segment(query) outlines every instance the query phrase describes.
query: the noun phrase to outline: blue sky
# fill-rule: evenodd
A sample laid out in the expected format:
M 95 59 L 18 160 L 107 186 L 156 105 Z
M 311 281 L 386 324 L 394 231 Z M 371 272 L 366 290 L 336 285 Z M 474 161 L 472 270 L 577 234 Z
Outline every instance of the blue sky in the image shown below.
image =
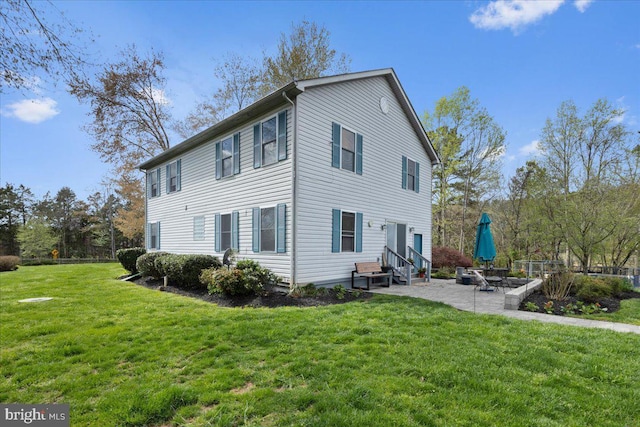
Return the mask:
M 214 92 L 218 83 L 213 76 L 215 61 L 229 51 L 261 58 L 262 51 L 274 52 L 282 32 L 288 33 L 292 23 L 307 19 L 323 25 L 331 32 L 331 47 L 350 56 L 352 72 L 393 66 L 418 115 L 433 109 L 435 102 L 464 84 L 507 132 L 504 173 L 507 177 L 536 154 L 535 146 L 547 117 L 553 117 L 561 101 L 572 99 L 583 112 L 602 96 L 627 111 L 619 118 L 636 132 L 640 126 L 640 1 L 536 1 L 502 0 L 498 1 L 354 2 L 68 1 L 54 3 L 70 20 L 92 32 L 96 40 L 89 48 L 97 60 L 112 61 L 119 50 L 134 42 L 141 51 L 152 47 L 165 53 L 167 84 L 166 92 L 174 117 L 183 118 L 200 99 Z M 24 184 L 40 197 L 49 190 L 54 195 L 62 186 L 70 186 L 81 199 L 102 188 L 100 183 L 110 170 L 90 148 L 92 141 L 81 127 L 88 122 L 87 109 L 66 93 L 63 86 L 42 85 L 31 93 L 3 93 L 0 104 L 0 183 Z M 171 144 L 181 142 L 174 134 Z

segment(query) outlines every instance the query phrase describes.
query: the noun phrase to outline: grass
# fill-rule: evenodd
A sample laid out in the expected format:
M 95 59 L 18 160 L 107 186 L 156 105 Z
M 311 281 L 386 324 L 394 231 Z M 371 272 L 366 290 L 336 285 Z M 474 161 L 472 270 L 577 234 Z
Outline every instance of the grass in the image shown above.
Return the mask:
M 635 299 L 621 300 L 620 310 L 610 313 L 602 313 L 587 315 L 573 315 L 570 317 L 577 317 L 586 319 L 607 321 L 631 324 L 640 326 L 640 299 Z
M 245 309 L 226 308 L 112 279 L 123 272 L 114 264 L 26 267 L 0 275 L 0 402 L 71 404 L 71 426 L 226 426 L 230 425 L 367 426 L 637 426 L 640 415 L 640 335 L 531 322 L 460 312 L 441 304 L 407 298 L 379 296 L 365 302 L 314 308 Z M 19 303 L 18 299 L 51 296 L 51 302 Z

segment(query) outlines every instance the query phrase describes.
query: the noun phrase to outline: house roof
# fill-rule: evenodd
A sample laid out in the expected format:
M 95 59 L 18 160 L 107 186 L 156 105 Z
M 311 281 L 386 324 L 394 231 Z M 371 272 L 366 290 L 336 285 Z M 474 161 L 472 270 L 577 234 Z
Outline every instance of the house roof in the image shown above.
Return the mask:
M 224 134 L 242 124 L 247 122 L 260 115 L 269 111 L 286 102 L 283 94 L 292 99 L 309 88 L 375 77 L 385 77 L 426 151 L 433 164 L 439 163 L 439 158 L 393 69 L 382 69 L 323 77 L 292 82 L 276 90 L 245 108 L 188 139 L 141 164 L 138 169 L 145 170 L 150 169 L 198 146 Z

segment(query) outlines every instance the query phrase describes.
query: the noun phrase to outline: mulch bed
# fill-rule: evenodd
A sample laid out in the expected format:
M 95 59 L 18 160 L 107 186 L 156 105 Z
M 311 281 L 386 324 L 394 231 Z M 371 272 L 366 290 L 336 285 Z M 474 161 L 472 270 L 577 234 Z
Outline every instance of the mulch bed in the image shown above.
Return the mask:
M 186 289 L 179 288 L 172 286 L 163 287 L 163 281 L 147 277 L 136 279 L 132 282 L 150 289 L 173 293 L 198 299 L 225 307 L 264 307 L 271 308 L 287 306 L 302 307 L 311 307 L 346 303 L 358 300 L 365 300 L 370 298 L 373 294 L 366 292 L 358 292 L 354 293 L 348 289 L 341 298 L 333 289 L 329 289 L 323 295 L 295 297 L 285 292 L 277 290 L 273 290 L 265 291 L 264 295 L 232 296 L 215 294 L 211 295 L 207 290 L 202 288 Z
M 640 298 L 640 292 L 622 292 L 618 298 L 601 298 L 596 302 L 603 308 L 607 308 L 606 312 L 609 313 L 619 310 L 621 300 L 636 298 Z M 547 313 L 543 307 L 550 300 L 540 291 L 536 291 L 524 300 L 519 307 L 519 310 L 527 311 L 526 306 L 527 302 L 535 303 L 540 308 L 536 311 L 542 313 Z M 553 300 L 553 315 L 564 315 L 561 309 L 569 304 L 576 304 L 579 300 L 574 296 L 570 296 L 564 301 Z

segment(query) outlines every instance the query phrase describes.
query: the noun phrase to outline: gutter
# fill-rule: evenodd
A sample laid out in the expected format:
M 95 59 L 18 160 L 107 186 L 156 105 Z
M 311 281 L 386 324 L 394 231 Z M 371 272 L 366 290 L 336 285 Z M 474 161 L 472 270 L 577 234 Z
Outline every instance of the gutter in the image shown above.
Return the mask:
M 296 230 L 296 214 L 297 174 L 297 110 L 295 102 L 293 101 L 287 96 L 286 91 L 282 91 L 282 97 L 292 105 L 292 148 L 291 160 L 292 162 L 292 178 L 291 219 L 291 234 L 292 232 L 291 247 L 290 286 L 296 284 L 296 239 L 297 235 Z

